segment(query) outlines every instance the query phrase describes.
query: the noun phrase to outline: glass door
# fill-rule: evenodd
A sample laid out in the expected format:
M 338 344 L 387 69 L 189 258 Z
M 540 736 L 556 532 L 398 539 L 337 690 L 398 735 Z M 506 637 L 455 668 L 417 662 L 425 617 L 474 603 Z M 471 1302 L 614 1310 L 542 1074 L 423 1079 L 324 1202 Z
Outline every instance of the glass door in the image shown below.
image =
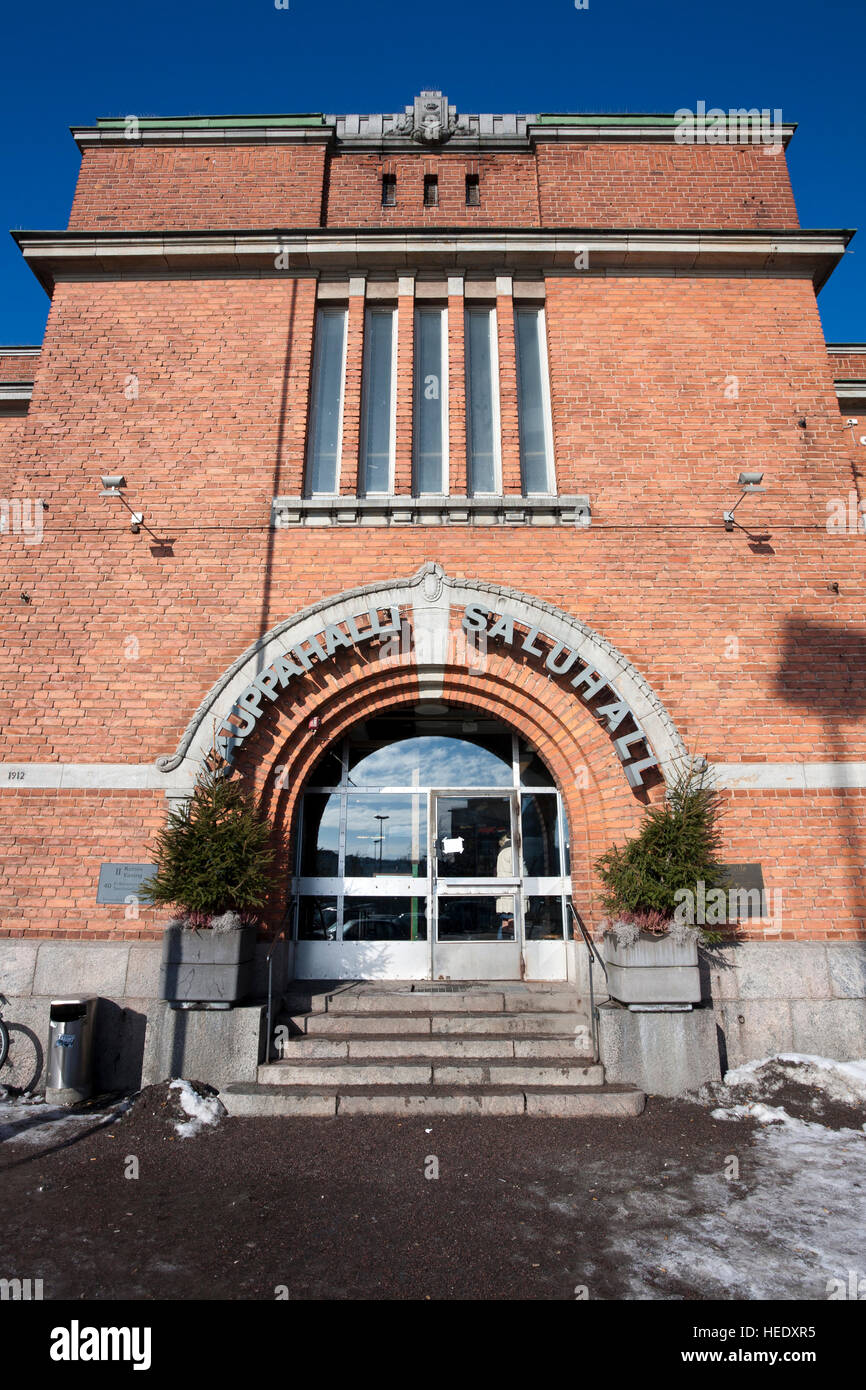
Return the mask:
M 522 927 L 520 826 L 516 793 L 435 792 L 432 797 L 432 885 L 434 904 L 433 979 L 520 979 Z
M 556 783 L 536 751 L 516 732 L 478 710 L 427 704 L 407 712 L 391 711 L 361 720 L 340 740 L 324 746 L 300 798 L 291 889 L 296 905 L 292 968 L 296 979 L 566 979 L 568 927 L 565 908 L 569 886 L 567 827 Z

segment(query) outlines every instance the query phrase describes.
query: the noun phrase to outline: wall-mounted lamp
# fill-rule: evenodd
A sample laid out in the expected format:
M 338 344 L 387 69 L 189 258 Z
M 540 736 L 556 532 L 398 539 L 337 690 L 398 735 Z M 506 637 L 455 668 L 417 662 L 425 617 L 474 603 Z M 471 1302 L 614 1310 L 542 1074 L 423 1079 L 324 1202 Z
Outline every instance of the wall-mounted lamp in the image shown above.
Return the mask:
M 136 535 L 141 532 L 143 520 L 143 513 L 134 511 L 130 506 L 123 495 L 123 489 L 127 486 L 125 477 L 121 475 L 101 475 L 101 482 L 103 490 L 100 495 L 109 498 L 117 498 L 130 513 L 130 528 L 132 533 Z
M 767 490 L 761 486 L 763 478 L 763 473 L 751 472 L 740 472 L 738 479 L 738 484 L 742 490 L 741 496 L 732 509 L 723 512 L 725 530 L 731 532 L 736 527 L 745 530 L 734 518 L 734 512 L 746 495 L 757 493 L 762 494 Z
M 126 481 L 124 475 L 101 475 L 101 481 L 103 490 L 100 495 L 104 497 L 121 497 L 121 489 L 126 487 Z

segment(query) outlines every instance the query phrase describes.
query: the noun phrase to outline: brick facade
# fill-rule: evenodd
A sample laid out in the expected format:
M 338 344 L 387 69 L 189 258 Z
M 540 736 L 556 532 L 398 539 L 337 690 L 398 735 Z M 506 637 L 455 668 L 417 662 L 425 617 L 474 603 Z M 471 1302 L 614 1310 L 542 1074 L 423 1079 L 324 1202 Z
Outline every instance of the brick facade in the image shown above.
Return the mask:
M 764 147 L 734 146 L 548 144 L 541 140 L 532 153 L 487 153 L 473 157 L 447 153 L 389 155 L 335 152 L 322 140 L 308 145 L 169 148 L 136 147 L 134 142 L 85 150 L 68 229 L 144 229 L 294 227 L 559 227 L 796 228 L 798 220 L 784 155 L 767 155 Z M 396 205 L 382 207 L 382 175 L 396 176 Z M 424 175 L 438 178 L 438 205 L 423 205 Z M 480 202 L 474 207 L 466 204 L 466 175 L 478 175 Z
M 235 228 L 265 226 L 306 227 L 320 225 L 326 157 L 324 143 L 307 147 L 257 145 L 252 147 L 154 148 L 128 144 L 85 152 L 69 221 L 69 229 L 160 230 L 170 228 Z
M 557 492 L 591 496 L 591 527 L 426 525 L 271 529 L 271 498 L 303 495 L 316 274 L 232 272 L 192 260 L 188 272 L 136 273 L 134 258 L 121 274 L 58 276 L 27 418 L 0 419 L 5 496 L 45 499 L 43 543 L 5 535 L 3 730 L 6 764 L 146 764 L 173 752 L 201 700 L 250 643 L 305 606 L 373 581 L 390 582 L 436 560 L 448 574 L 507 586 L 575 615 L 619 649 L 662 699 L 688 749 L 715 764 L 854 764 L 866 759 L 866 646 L 862 638 L 862 537 L 827 533 L 827 499 L 848 495 L 856 470 L 855 446 L 840 421 L 833 379 L 848 373 L 826 353 L 811 280 L 803 274 L 741 271 L 574 274 L 548 268 L 543 277 Z M 576 141 L 521 150 L 355 152 L 321 138 L 300 143 L 86 148 L 69 229 L 119 232 L 261 228 L 623 228 L 798 229 L 785 158 L 756 148 Z M 100 862 L 148 860 L 166 809 L 161 790 L 69 790 L 5 785 L 0 796 L 7 855 L 0 890 L 0 936 L 154 938 L 165 914 L 94 905 Z M 862 879 L 866 786 L 732 790 L 726 793 L 725 859 L 762 862 L 767 889 L 783 891 L 783 925 L 744 923 L 744 936 L 836 941 L 866 938 L 866 896 Z M 576 697 L 507 652 L 494 651 L 484 677 L 448 669 L 443 696 L 496 713 L 536 743 L 558 781 L 570 819 L 575 899 L 595 927 L 601 917 L 592 859 L 637 826 L 645 803 L 664 794 L 659 776 L 635 793 L 597 722 Z M 416 667 L 347 655 L 261 726 L 239 763 L 287 838 L 302 782 L 323 746 L 363 713 L 418 699 Z M 412 493 L 413 280 L 472 270 L 457 251 L 430 265 L 398 265 L 396 496 Z M 521 494 L 512 296 L 500 282 L 521 269 L 502 263 L 497 303 L 503 492 Z M 350 296 L 340 493 L 357 492 L 364 309 L 358 286 Z M 466 493 L 462 297 L 449 286 L 451 492 Z M 752 536 L 724 531 L 721 513 L 737 500 L 739 470 L 764 471 L 767 493 L 736 512 Z M 122 473 L 147 529 L 133 536 L 120 504 L 100 497 L 100 474 Z M 397 207 L 381 207 L 381 173 L 397 174 Z M 423 174 L 438 174 L 439 206 L 422 207 Z M 465 174 L 479 173 L 481 206 L 465 206 Z M 279 921 L 286 874 L 282 864 L 267 920 Z M 274 792 L 274 767 L 291 767 L 288 790 Z M 358 275 L 349 263 L 333 266 L 333 277 Z M 575 767 L 588 767 L 588 786 L 575 785 Z

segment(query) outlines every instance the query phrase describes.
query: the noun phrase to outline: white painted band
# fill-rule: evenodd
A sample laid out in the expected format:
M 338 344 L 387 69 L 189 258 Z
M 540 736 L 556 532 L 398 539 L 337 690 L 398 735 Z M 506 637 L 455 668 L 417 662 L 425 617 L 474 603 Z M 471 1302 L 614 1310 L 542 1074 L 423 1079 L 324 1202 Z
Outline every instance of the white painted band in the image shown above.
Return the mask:
M 0 763 L 0 790 L 160 790 L 170 797 L 188 795 L 187 784 L 179 785 L 153 763 L 132 763 L 114 764 L 53 762 L 49 763 Z M 866 788 L 866 761 L 829 761 L 819 762 L 713 763 L 711 767 L 717 787 L 722 790 L 822 790 Z

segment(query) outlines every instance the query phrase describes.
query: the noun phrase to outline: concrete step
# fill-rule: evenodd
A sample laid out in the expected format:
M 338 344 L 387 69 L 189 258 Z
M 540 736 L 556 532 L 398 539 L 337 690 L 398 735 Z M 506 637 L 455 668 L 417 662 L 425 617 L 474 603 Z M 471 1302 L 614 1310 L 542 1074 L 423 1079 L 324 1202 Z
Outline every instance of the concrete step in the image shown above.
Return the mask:
M 590 1039 L 589 1017 L 571 1007 L 571 1011 L 511 1013 L 502 1011 L 490 1014 L 467 1013 L 407 1014 L 397 1012 L 369 1014 L 341 1014 L 315 1012 L 290 1016 L 289 1025 L 306 1036 L 333 1037 L 356 1035 L 460 1035 L 550 1036 L 555 1035 Z
M 258 1067 L 257 1078 L 261 1084 L 308 1088 L 357 1086 L 382 1087 L 432 1086 L 437 1087 L 472 1087 L 501 1086 L 516 1088 L 599 1086 L 603 1081 L 603 1067 L 590 1062 L 578 1063 L 551 1062 L 520 1058 L 463 1062 L 415 1059 L 401 1060 L 368 1060 L 352 1061 L 308 1059 L 290 1060 L 266 1063 Z
M 418 1085 L 397 1090 L 389 1087 L 321 1087 L 316 1090 L 258 1083 L 234 1083 L 219 1093 L 229 1115 L 304 1117 L 391 1115 L 428 1117 L 474 1115 L 502 1116 L 521 1115 L 552 1118 L 620 1118 L 640 1115 L 645 1103 L 645 1093 L 626 1085 L 585 1086 L 573 1091 L 539 1087 L 448 1087 L 435 1090 Z
M 343 1060 L 430 1058 L 454 1060 L 531 1058 L 568 1061 L 590 1061 L 588 1039 L 582 1035 L 512 1038 L 505 1035 L 481 1035 L 461 1034 L 443 1035 L 391 1034 L 331 1036 L 307 1035 L 291 1038 L 285 1043 L 279 1061 L 295 1061 L 300 1059 Z
M 537 988 L 520 987 L 505 990 L 468 988 L 457 992 L 436 992 L 388 991 L 383 988 L 360 988 L 327 995 L 326 1009 L 327 1015 L 432 1014 L 520 1014 L 544 1012 L 574 1012 L 578 1001 L 574 989 Z

